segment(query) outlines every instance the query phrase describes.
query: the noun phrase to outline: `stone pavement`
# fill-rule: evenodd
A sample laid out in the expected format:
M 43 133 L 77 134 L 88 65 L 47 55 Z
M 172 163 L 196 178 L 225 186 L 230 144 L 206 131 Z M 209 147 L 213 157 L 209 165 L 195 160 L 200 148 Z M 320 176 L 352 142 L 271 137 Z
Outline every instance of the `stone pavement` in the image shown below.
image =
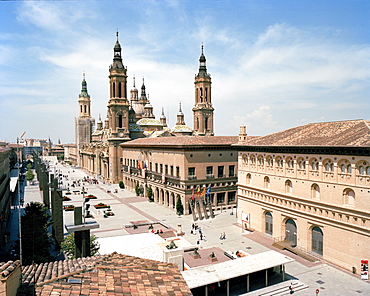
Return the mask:
M 215 211 L 215 219 L 196 221 L 205 236 L 205 240 L 200 241 L 200 248 L 218 247 L 226 251 L 233 251 L 242 250 L 250 254 L 254 254 L 273 249 L 297 260 L 287 265 L 286 270 L 288 277 L 287 286 L 289 286 L 289 279 L 297 280 L 309 286 L 309 288 L 295 292 L 296 295 L 309 296 L 316 295 L 315 290 L 320 289 L 319 296 L 364 295 L 370 295 L 370 286 L 368 281 L 361 281 L 359 277 L 325 262 L 311 263 L 287 251 L 281 251 L 271 246 L 272 239 L 262 234 L 254 233 L 243 233 L 237 222 L 237 216 L 231 215 L 230 211 Z M 132 221 L 160 221 L 176 230 L 179 223 L 185 233 L 184 238 L 196 246 L 199 236 L 190 233 L 192 223 L 194 223 L 191 215 L 183 216 L 176 215 L 174 210 L 152 202 L 148 202 L 146 198 L 136 197 L 134 193 L 127 190 L 120 190 L 117 185 L 99 182 L 97 185 L 85 184 L 87 193 L 97 196 L 98 200 L 90 200 L 91 208 L 96 221 L 100 224 L 100 228 L 90 231 L 99 238 L 126 235 L 130 235 L 125 229 L 124 225 L 128 224 Z M 69 175 L 68 180 L 63 180 L 64 186 L 74 180 L 81 179 L 88 174 L 80 170 L 58 164 L 57 169 L 61 171 L 63 175 Z M 32 201 L 41 201 L 41 196 L 37 185 L 27 185 L 25 189 L 25 204 Z M 97 210 L 92 206 L 100 202 L 110 205 L 115 215 L 105 218 L 101 212 Z M 76 206 L 82 206 L 83 199 L 82 194 L 70 194 L 72 200 L 64 203 L 64 205 L 72 204 Z M 64 212 L 64 224 L 73 223 L 73 212 Z M 17 219 L 13 219 L 12 233 L 17 231 Z M 226 239 L 221 240 L 219 235 L 225 231 Z M 113 192 L 118 189 L 117 193 Z

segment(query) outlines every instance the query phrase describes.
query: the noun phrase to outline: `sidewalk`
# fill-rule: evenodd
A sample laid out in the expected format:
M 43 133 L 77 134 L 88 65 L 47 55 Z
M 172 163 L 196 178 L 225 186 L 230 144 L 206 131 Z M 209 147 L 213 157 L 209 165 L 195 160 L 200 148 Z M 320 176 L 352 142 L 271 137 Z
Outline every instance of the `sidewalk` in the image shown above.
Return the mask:
M 270 250 L 275 250 L 295 259 L 297 261 L 286 265 L 287 280 L 287 286 L 292 278 L 309 286 L 309 288 L 295 292 L 294 295 L 309 296 L 316 295 L 315 290 L 320 289 L 319 296 L 370 295 L 370 286 L 368 282 L 359 280 L 359 277 L 322 262 L 314 263 L 309 262 L 287 251 L 281 251 L 271 246 L 272 239 L 261 234 L 255 233 L 247 234 L 242 232 L 235 215 L 230 215 L 230 211 L 215 211 L 215 219 L 196 221 L 206 239 L 200 241 L 200 248 L 217 247 L 227 251 L 234 251 L 241 250 L 251 254 L 255 254 Z M 191 215 L 183 216 L 178 216 L 173 209 L 152 202 L 148 202 L 146 198 L 136 197 L 134 193 L 127 190 L 119 190 L 114 194 L 114 189 L 118 189 L 118 185 L 100 183 L 95 185 L 85 184 L 86 193 L 98 196 L 98 200 L 90 200 L 91 208 L 95 215 L 94 219 L 100 224 L 100 228 L 90 231 L 99 238 L 126 235 L 130 235 L 123 226 L 133 221 L 161 221 L 176 231 L 179 223 L 181 225 L 184 236 L 191 244 L 196 245 L 200 234 L 191 234 L 190 232 L 193 221 Z M 63 180 L 64 186 L 74 180 L 81 179 L 88 174 L 80 170 L 58 165 L 57 169 L 62 171 L 62 175 L 69 175 L 68 180 Z M 32 201 L 41 201 L 41 196 L 37 185 L 27 185 L 25 189 L 24 203 L 26 204 Z M 100 202 L 110 205 L 115 215 L 105 218 L 92 206 Z M 62 204 L 66 205 L 71 204 L 77 206 L 82 206 L 83 199 L 82 194 L 70 194 L 71 200 Z M 73 223 L 73 212 L 64 212 L 64 224 Z M 12 234 L 17 232 L 17 219 L 12 220 Z M 227 238 L 222 241 L 219 237 L 224 231 Z

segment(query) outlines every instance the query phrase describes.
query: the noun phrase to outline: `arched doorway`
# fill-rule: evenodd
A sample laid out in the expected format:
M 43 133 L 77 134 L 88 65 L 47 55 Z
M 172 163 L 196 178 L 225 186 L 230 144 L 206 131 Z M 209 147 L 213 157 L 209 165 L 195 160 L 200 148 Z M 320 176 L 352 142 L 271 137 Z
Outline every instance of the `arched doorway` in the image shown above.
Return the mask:
M 271 212 L 266 212 L 265 215 L 265 233 L 272 235 L 273 233 L 273 221 Z
M 323 255 L 323 233 L 321 229 L 321 228 L 316 226 L 312 228 L 312 251 L 320 255 Z
M 285 224 L 286 231 L 285 232 L 285 240 L 289 241 L 290 242 L 292 246 L 296 246 L 297 242 L 297 228 L 296 224 L 292 219 L 288 219 Z

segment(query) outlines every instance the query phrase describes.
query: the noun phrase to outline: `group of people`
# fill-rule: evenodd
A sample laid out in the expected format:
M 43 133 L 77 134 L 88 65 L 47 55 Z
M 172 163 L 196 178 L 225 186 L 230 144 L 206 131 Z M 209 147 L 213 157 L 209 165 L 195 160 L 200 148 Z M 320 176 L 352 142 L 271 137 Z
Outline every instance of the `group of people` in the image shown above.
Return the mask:
M 223 233 L 220 233 L 220 239 L 222 240 L 226 239 L 226 235 L 225 232 L 221 232 Z
M 154 229 L 151 229 L 151 233 L 158 234 L 163 234 L 163 230 L 162 229 L 158 230 L 158 229 L 154 231 Z

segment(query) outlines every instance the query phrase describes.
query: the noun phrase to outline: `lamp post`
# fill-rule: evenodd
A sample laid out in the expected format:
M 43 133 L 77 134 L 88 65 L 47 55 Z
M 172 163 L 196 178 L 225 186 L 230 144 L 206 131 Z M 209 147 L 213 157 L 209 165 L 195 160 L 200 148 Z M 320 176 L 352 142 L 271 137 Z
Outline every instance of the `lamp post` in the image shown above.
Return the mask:
M 20 188 L 21 184 L 20 179 L 20 155 L 19 144 L 19 140 L 22 139 L 26 132 L 26 131 L 18 138 L 17 136 L 17 161 L 18 173 L 17 171 L 18 177 L 18 191 L 17 189 L 18 197 L 18 211 L 19 227 L 19 231 L 20 255 L 20 264 L 22 267 L 22 261 L 23 257 L 22 253 L 22 249 L 21 222 L 21 203 Z

